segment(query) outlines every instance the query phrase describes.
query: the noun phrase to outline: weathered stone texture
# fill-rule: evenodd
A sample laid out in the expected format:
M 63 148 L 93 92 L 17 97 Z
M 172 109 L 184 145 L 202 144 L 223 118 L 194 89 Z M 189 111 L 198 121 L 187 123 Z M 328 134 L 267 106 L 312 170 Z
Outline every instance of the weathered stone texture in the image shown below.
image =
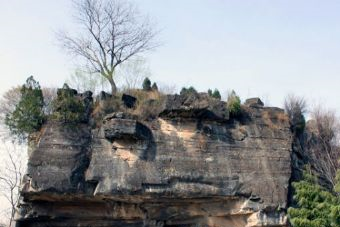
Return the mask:
M 46 125 L 36 149 L 32 153 L 29 160 L 27 178 L 22 190 L 23 199 L 18 217 L 18 227 L 25 226 L 35 227 L 42 226 L 75 226 L 79 227 L 92 226 L 100 227 L 121 226 L 222 226 L 228 227 L 287 226 L 287 219 L 285 213 L 291 168 L 291 135 L 286 117 L 281 109 L 274 108 L 257 107 L 244 107 L 243 117 L 239 119 L 226 119 L 222 121 L 207 117 L 198 119 L 189 114 L 179 117 L 173 118 L 172 114 L 164 116 L 153 121 L 141 122 L 114 114 L 105 119 L 101 127 L 92 130 L 86 125 L 69 128 L 51 122 Z M 181 113 L 179 106 L 175 111 L 169 109 L 166 113 Z

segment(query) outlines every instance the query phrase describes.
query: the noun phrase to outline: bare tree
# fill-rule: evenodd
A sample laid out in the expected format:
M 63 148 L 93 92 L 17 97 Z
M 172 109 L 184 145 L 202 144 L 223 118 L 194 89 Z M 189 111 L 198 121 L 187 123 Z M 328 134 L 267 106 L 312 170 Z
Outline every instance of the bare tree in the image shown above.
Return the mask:
M 114 76 L 117 67 L 134 56 L 141 54 L 158 46 L 153 42 L 157 33 L 147 17 L 141 15 L 132 4 L 125 0 L 80 0 L 75 2 L 77 13 L 77 22 L 81 25 L 82 31 L 76 35 L 72 36 L 64 32 L 59 34 L 58 37 L 65 49 L 84 60 L 86 67 L 90 73 L 98 73 L 108 80 L 111 86 L 112 95 L 117 92 L 117 88 Z
M 43 87 L 42 89 L 44 100 L 44 106 L 43 110 L 45 115 L 51 115 L 53 111 L 52 104 L 53 100 L 57 97 L 57 88 L 52 87 L 46 88 L 48 87 Z
M 4 93 L 0 100 L 0 136 L 3 138 L 10 138 L 10 136 L 11 136 L 9 131 L 5 125 L 5 120 L 6 116 L 12 113 L 15 109 L 21 98 L 20 86 L 16 87 L 14 87 L 10 89 Z
M 79 69 L 76 69 L 74 73 L 70 75 L 70 76 L 66 81 L 66 82 L 70 87 L 75 89 L 80 92 L 91 91 L 95 94 L 99 94 L 100 91 L 105 91 L 108 87 L 108 81 L 103 77 L 98 78 L 98 75 L 96 74 L 86 72 Z
M 124 90 L 128 90 L 135 89 L 142 86 L 143 80 L 147 77 L 151 77 L 151 72 L 149 67 L 144 58 L 134 58 L 134 59 L 128 62 L 119 69 L 117 73 L 119 79 L 121 83 Z
M 158 89 L 160 93 L 165 94 L 175 94 L 178 90 L 177 86 L 173 84 L 163 83 L 159 83 L 159 89 Z
M 340 135 L 340 125 L 339 120 L 336 115 L 335 111 L 326 109 L 321 107 L 322 106 L 317 106 L 312 110 L 311 115 L 312 120 L 308 124 L 308 136 L 306 142 L 306 147 L 312 155 L 314 159 L 314 164 L 318 170 L 322 175 L 326 177 L 327 181 L 331 183 L 334 188 L 335 183 L 334 179 L 338 168 L 338 161 L 340 157 L 339 137 Z
M 10 143 L 3 141 L 2 146 L 0 151 L 3 162 L 1 163 L 0 170 L 0 196 L 6 200 L 8 204 L 7 208 L 5 208 L 4 213 L 5 214 L 9 224 L 8 226 L 12 226 L 14 220 L 14 216 L 16 211 L 16 207 L 19 199 L 19 189 L 21 182 L 22 177 L 25 170 L 26 162 L 27 158 L 25 154 L 24 147 L 17 145 L 13 143 Z
M 295 95 L 291 94 L 285 98 L 284 105 L 285 111 L 289 117 L 291 128 L 294 133 L 300 133 L 304 130 L 305 124 L 305 119 L 304 114 L 306 114 L 307 110 L 307 105 L 306 101 L 303 97 L 299 97 Z
M 19 87 L 14 87 L 10 89 L 4 93 L 0 100 L 0 120 L 2 121 L 5 119 L 6 115 L 12 113 L 15 109 L 16 106 L 19 102 L 21 98 L 21 94 L 20 91 L 21 87 L 17 86 Z

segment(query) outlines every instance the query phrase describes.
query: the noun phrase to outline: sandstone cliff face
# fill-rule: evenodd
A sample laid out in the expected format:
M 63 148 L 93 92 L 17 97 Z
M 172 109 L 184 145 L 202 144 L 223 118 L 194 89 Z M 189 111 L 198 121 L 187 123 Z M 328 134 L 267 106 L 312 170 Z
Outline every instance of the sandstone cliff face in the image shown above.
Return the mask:
M 244 108 L 243 118 L 233 119 L 219 112 L 213 115 L 214 110 L 206 107 L 186 108 L 178 105 L 175 110 L 167 108 L 160 117 L 152 121 L 140 122 L 120 113 L 111 114 L 105 118 L 100 128 L 91 129 L 89 125 L 83 124 L 68 126 L 51 122 L 44 126 L 40 140 L 30 155 L 27 174 L 22 190 L 22 199 L 17 217 L 17 227 L 32 227 L 49 226 L 53 227 L 66 226 L 70 227 L 153 226 L 223 226 L 228 227 L 287 226 L 286 212 L 289 182 L 291 175 L 291 135 L 288 121 L 282 110 L 277 108 L 264 108 L 261 103 L 257 104 L 253 102 Z

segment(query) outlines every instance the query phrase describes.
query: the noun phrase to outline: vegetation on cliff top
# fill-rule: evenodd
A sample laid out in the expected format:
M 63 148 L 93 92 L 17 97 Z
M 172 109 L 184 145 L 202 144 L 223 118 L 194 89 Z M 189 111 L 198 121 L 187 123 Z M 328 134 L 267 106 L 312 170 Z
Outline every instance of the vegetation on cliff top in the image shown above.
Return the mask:
M 139 13 L 135 6 L 128 2 L 120 0 L 116 1 L 92 0 L 74 1 L 77 14 L 78 27 L 83 28 L 81 32 L 71 35 L 65 32 L 60 33 L 58 37 L 62 45 L 68 52 L 81 59 L 85 66 L 81 68 L 87 69 L 91 73 L 97 73 L 104 78 L 110 83 L 112 95 L 117 94 L 117 88 L 115 75 L 117 67 L 140 54 L 155 48 L 156 47 L 155 38 L 158 32 L 147 17 Z
M 12 135 L 20 141 L 24 141 L 28 135 L 40 129 L 45 119 L 43 108 L 44 108 L 44 103 L 43 94 L 40 86 L 38 82 L 34 80 L 33 75 L 27 79 L 25 84 L 21 87 L 20 92 L 20 101 L 15 107 L 14 111 L 6 114 L 5 123 L 8 127 Z

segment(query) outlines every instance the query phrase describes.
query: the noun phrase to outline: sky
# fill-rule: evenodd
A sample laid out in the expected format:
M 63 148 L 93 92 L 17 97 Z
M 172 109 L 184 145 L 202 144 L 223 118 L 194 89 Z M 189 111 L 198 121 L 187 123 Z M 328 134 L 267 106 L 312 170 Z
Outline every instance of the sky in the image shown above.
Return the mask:
M 145 56 L 152 71 L 152 80 L 160 83 L 175 85 L 179 88 L 192 85 L 200 91 L 217 88 L 223 93 L 233 89 L 241 96 L 242 100 L 251 97 L 260 96 L 268 105 L 281 106 L 286 95 L 292 93 L 306 97 L 311 105 L 321 103 L 330 108 L 340 110 L 340 103 L 337 99 L 340 95 L 340 32 L 340 1 L 286 0 L 195 0 L 134 0 L 142 13 L 148 14 L 157 25 L 160 32 L 158 40 L 162 45 Z M 32 75 L 44 86 L 61 86 L 74 70 L 77 63 L 61 49 L 54 34 L 61 29 L 71 30 L 75 27 L 71 0 L 10 0 L 0 0 L 0 94 L 16 84 L 22 84 L 28 76 Z

